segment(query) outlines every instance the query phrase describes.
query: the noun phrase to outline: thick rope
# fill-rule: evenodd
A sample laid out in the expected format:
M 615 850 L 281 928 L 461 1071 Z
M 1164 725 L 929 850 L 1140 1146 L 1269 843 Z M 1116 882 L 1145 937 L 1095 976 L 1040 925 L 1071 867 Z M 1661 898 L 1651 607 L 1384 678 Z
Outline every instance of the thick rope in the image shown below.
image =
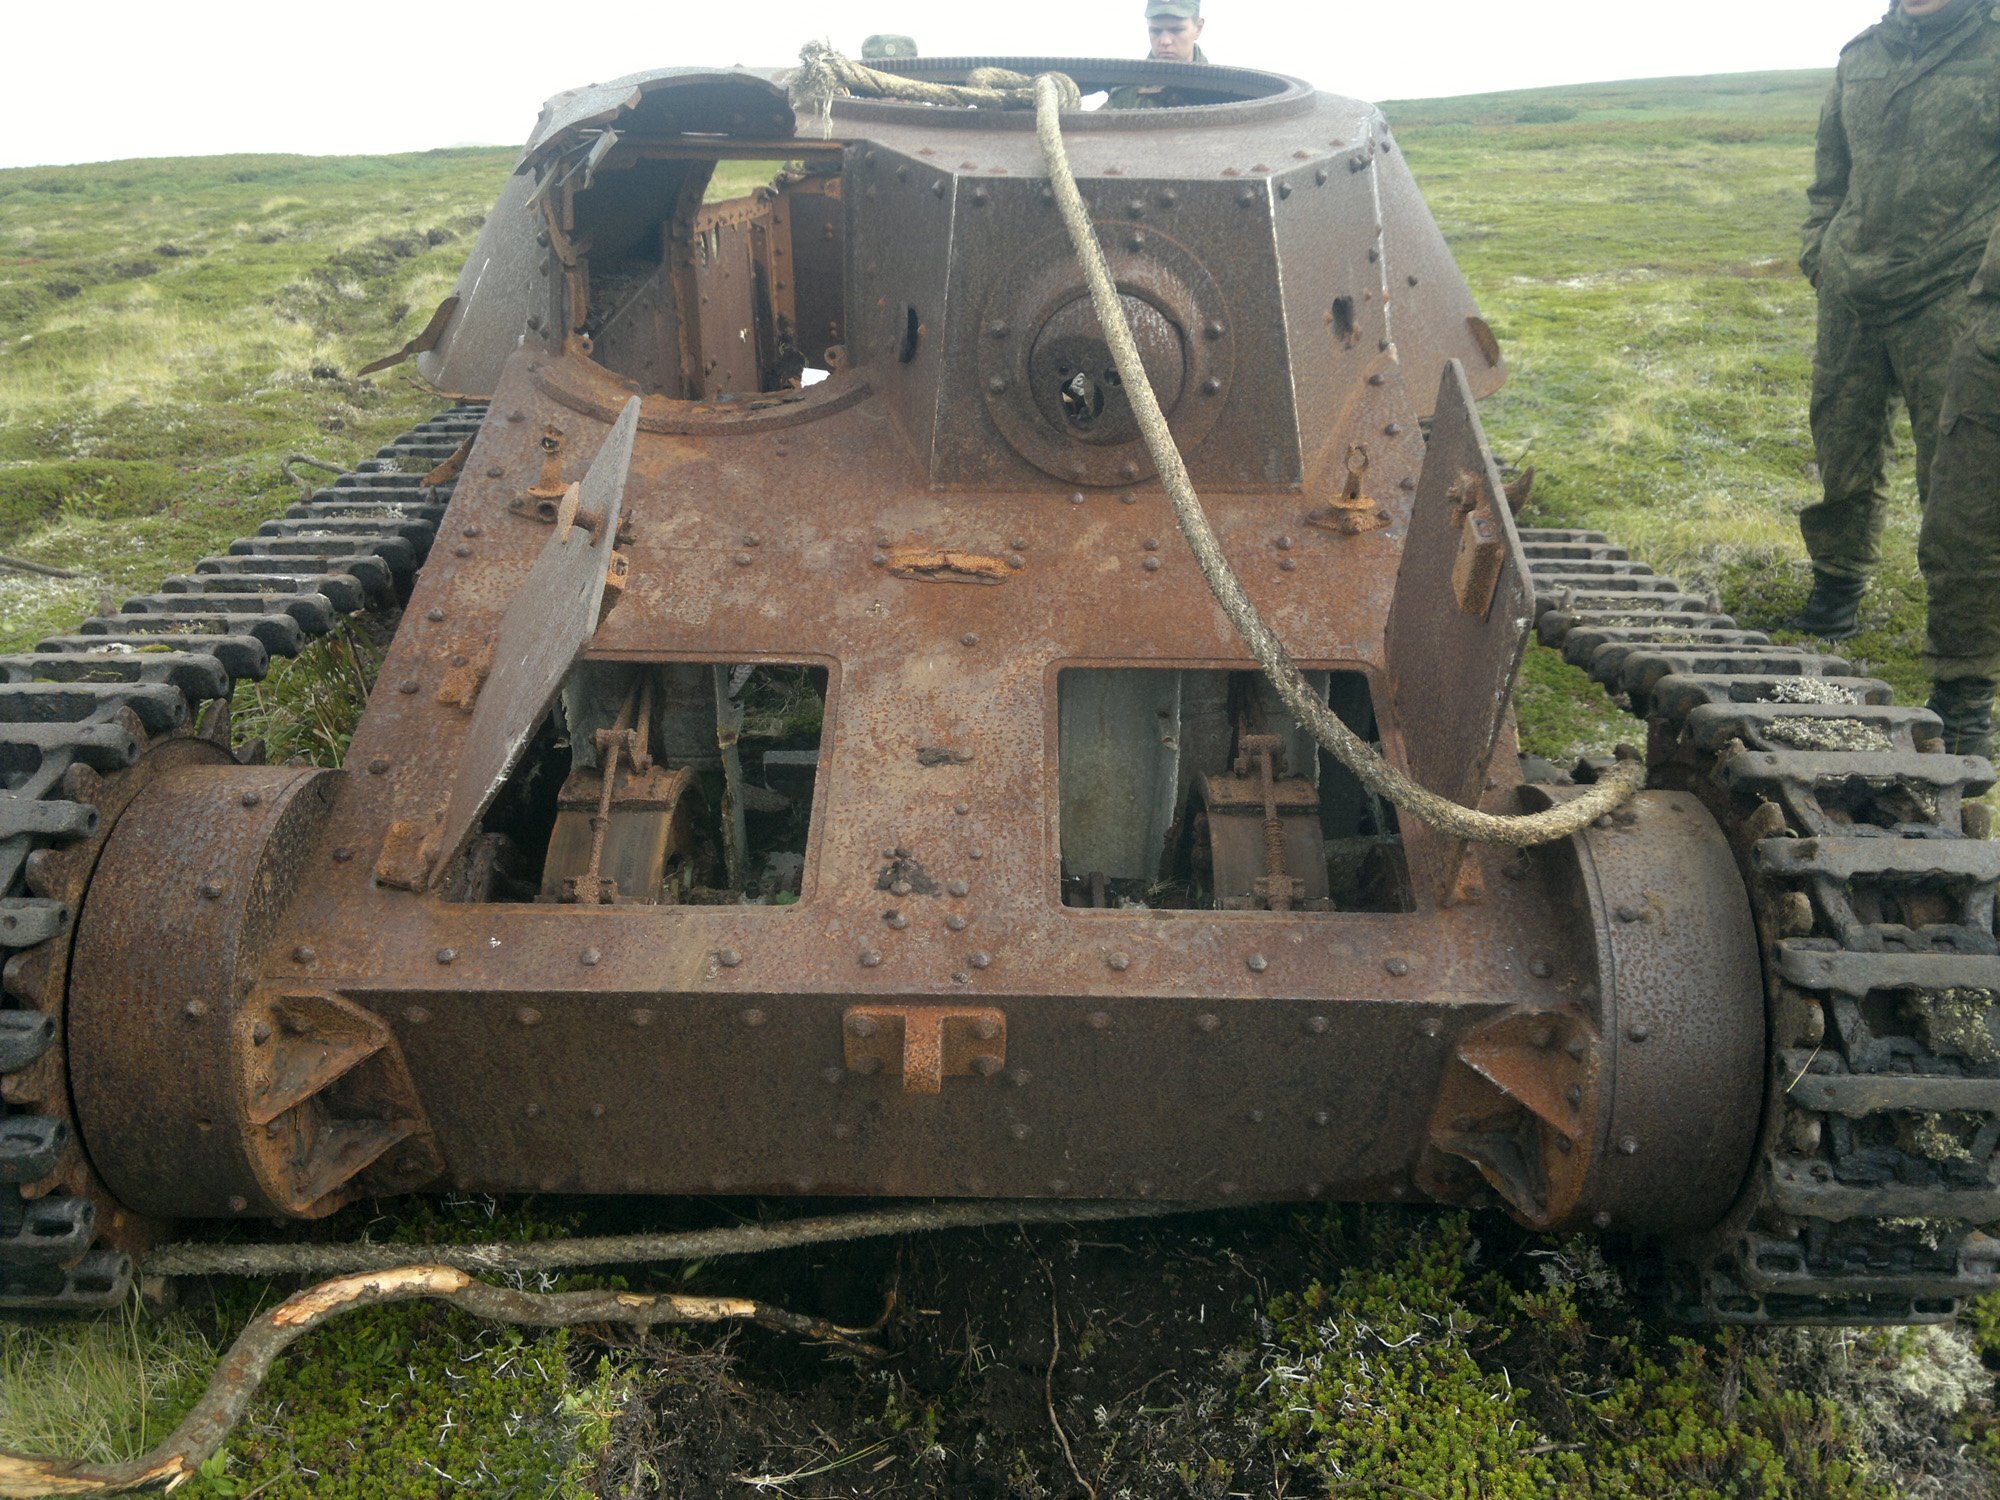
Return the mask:
M 1025 109 L 1036 105 L 1038 79 L 994 66 L 971 71 L 966 85 L 946 85 L 873 69 L 848 58 L 824 42 L 815 41 L 801 49 L 801 65 L 788 80 L 789 99 L 798 115 L 818 120 L 829 131 L 831 100 L 843 94 L 948 107 L 1000 109 Z M 1060 109 L 1080 109 L 1082 94 L 1075 82 L 1063 74 L 1046 74 L 1057 90 Z
M 1370 790 L 1434 829 L 1470 842 L 1524 848 L 1568 839 L 1632 799 L 1645 786 L 1646 766 L 1622 746 L 1618 762 L 1590 789 L 1545 811 L 1515 815 L 1489 814 L 1434 793 L 1382 759 L 1314 694 L 1242 587 L 1206 517 L 1141 360 L 1118 292 L 1068 162 L 1058 116 L 1081 105 L 1079 87 L 1064 74 L 1045 74 L 1033 79 L 1001 69 L 978 69 L 967 86 L 937 84 L 867 68 L 817 41 L 805 47 L 789 87 L 795 109 L 830 122 L 831 99 L 845 93 L 956 107 L 1015 108 L 1033 98 L 1040 144 L 1062 219 L 1087 277 L 1092 300 L 1141 432 L 1180 526 L 1213 597 L 1294 718 Z
M 174 1277 L 205 1275 L 260 1277 L 295 1274 L 326 1275 L 398 1269 L 417 1262 L 488 1274 L 530 1274 L 609 1265 L 639 1265 L 688 1260 L 707 1260 L 807 1246 L 917 1233 L 1039 1223 L 1106 1222 L 1202 1211 L 1207 1205 L 1114 1201 L 1004 1201 L 936 1204 L 715 1229 L 615 1236 L 571 1237 L 534 1242 L 411 1246 L 391 1244 L 181 1244 L 162 1247 L 141 1259 L 142 1275 Z
M 1036 79 L 1037 128 L 1060 214 L 1087 276 L 1093 304 L 1147 446 L 1185 538 L 1216 601 L 1294 718 L 1368 788 L 1433 828 L 1465 841 L 1526 848 L 1570 837 L 1630 800 L 1644 785 L 1646 768 L 1640 761 L 1621 758 L 1605 777 L 1579 796 L 1540 813 L 1498 816 L 1460 805 L 1429 790 L 1387 763 L 1315 695 L 1244 591 L 1206 517 L 1142 362 L 1114 281 L 1068 162 L 1058 119 L 1065 96 L 1053 77 Z

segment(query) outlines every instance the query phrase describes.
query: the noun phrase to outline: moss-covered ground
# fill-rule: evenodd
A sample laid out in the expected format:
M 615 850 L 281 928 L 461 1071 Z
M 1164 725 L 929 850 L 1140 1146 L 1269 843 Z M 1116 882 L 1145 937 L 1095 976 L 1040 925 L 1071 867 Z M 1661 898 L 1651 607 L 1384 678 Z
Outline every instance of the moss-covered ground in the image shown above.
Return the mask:
M 889 1308 L 887 1362 L 862 1365 L 768 1335 L 511 1335 L 423 1309 L 377 1310 L 319 1332 L 289 1354 L 228 1447 L 183 1493 L 229 1497 L 495 1495 L 1160 1497 L 1299 1496 L 1961 1497 L 2000 1493 L 2000 1301 L 1974 1308 L 1960 1328 L 1674 1335 L 1649 1324 L 1591 1245 L 1534 1240 L 1493 1219 L 1383 1210 L 1267 1211 L 1122 1227 L 930 1236 L 857 1248 L 627 1274 L 698 1291 L 743 1291 L 861 1324 Z M 0 173 L 0 550 L 80 571 L 75 581 L 0 573 L 0 649 L 15 649 L 226 544 L 290 501 L 284 456 L 360 457 L 437 404 L 398 373 L 362 383 L 348 372 L 409 338 L 444 294 L 511 159 L 469 151 L 369 160 L 246 157 Z M 1403 142 L 1512 362 L 1514 381 L 1485 412 L 1502 457 L 1539 467 L 1536 520 L 1602 527 L 1757 625 L 1771 626 L 1802 598 L 1807 578 L 1792 516 L 1815 487 L 1804 419 L 1812 302 L 1792 266 L 1819 74 L 1605 86 L 1391 106 Z M 110 1457 L 154 1441 L 193 1397 L 216 1350 L 283 1287 L 221 1283 L 90 1322 L 0 1328 L 0 1447 Z M 238 713 L 281 757 L 338 758 L 375 643 L 337 636 L 258 687 Z M 633 1212 L 712 1224 L 760 1211 L 743 1203 L 634 1208 L 477 1202 L 350 1211 L 323 1232 L 419 1240 L 627 1225 Z M 1526 746 L 1560 760 L 1633 734 L 1580 673 L 1535 650 L 1519 698 Z M 1922 607 L 1907 470 L 1885 570 L 1854 654 L 1914 699 Z

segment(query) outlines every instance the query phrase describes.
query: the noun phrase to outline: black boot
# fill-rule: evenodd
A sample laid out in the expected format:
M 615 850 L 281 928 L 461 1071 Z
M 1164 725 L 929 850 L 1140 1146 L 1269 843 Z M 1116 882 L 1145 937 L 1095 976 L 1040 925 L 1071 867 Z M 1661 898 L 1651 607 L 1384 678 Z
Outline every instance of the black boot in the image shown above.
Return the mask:
M 1804 610 L 1786 623 L 1786 628 L 1830 641 L 1844 640 L 1859 633 L 1859 606 L 1868 586 L 1867 580 L 1834 577 L 1815 570 L 1813 589 Z
M 1992 752 L 1993 720 L 1996 686 L 1993 679 L 1961 678 L 1936 683 L 1928 707 L 1943 721 L 1943 736 L 1946 752 L 1955 755 L 1990 756 Z

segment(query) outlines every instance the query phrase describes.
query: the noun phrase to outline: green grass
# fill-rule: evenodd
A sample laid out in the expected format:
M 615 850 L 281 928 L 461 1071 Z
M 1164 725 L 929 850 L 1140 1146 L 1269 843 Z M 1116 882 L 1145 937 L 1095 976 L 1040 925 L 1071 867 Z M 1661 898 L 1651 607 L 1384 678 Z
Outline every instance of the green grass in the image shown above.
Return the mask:
M 0 173 L 0 549 L 84 571 L 74 582 L 0 574 L 0 649 L 16 649 L 223 546 L 293 498 L 277 467 L 291 451 L 351 461 L 436 406 L 400 374 L 358 383 L 345 372 L 407 340 L 445 293 L 512 159 L 501 151 L 454 151 L 382 159 L 228 158 Z M 1163 1449 L 1149 1494 L 1216 1496 L 1278 1452 L 1299 1493 L 1464 1495 L 1874 1497 L 1931 1473 L 1955 1496 L 2000 1486 L 2000 1421 L 1980 1356 L 2000 1363 L 2000 1301 L 1978 1308 L 1966 1331 L 1669 1339 L 1643 1326 L 1584 1246 L 1548 1246 L 1496 1268 L 1481 1249 L 1482 1220 L 1353 1211 L 1301 1229 L 1311 1267 L 1265 1289 L 1258 1335 L 1220 1369 L 1187 1375 L 1139 1411 L 1200 1411 L 1200 1441 Z M 1495 448 L 1542 471 L 1535 521 L 1603 528 L 1755 626 L 1770 626 L 1802 599 L 1808 577 L 1793 517 L 1816 489 L 1805 419 L 1813 303 L 1792 265 L 1822 74 L 1620 84 L 1390 105 L 1400 138 L 1511 360 L 1514 382 L 1485 408 Z M 325 1331 L 288 1358 L 221 1460 L 184 1494 L 446 1494 L 468 1476 L 492 1493 L 577 1494 L 631 1419 L 633 1365 L 604 1363 L 588 1337 L 512 1340 L 421 1309 L 385 1309 Z M 252 1288 L 195 1309 L 0 1332 L 0 1447 L 109 1456 L 137 1451 L 186 1408 L 211 1356 L 268 1292 Z M 239 699 L 239 733 L 268 739 L 274 757 L 338 760 L 374 643 L 334 637 Z M 1916 699 L 1923 591 L 1914 566 L 1915 504 L 1905 464 L 1885 572 L 1852 655 Z M 1525 747 L 1561 760 L 1636 734 L 1581 674 L 1537 648 L 1519 695 Z M 915 1453 L 887 1474 L 917 1476 L 951 1434 L 946 1397 L 902 1394 L 886 1377 L 874 1427 L 832 1428 L 826 1451 Z M 1048 1493 L 1032 1462 L 996 1439 L 985 1466 L 1009 1495 Z M 755 1381 L 724 1377 L 726 1346 L 703 1344 L 703 1400 L 750 1401 Z M 415 1207 L 391 1224 L 408 1237 L 469 1231 L 454 1213 Z M 791 1488 L 865 1493 L 874 1456 Z M 742 1472 L 791 1473 L 812 1465 L 749 1454 Z M 701 1289 L 729 1290 L 734 1271 L 700 1273 Z
M 1534 522 L 1601 528 L 1696 591 L 1714 591 L 1747 628 L 1773 629 L 1800 605 L 1811 579 L 1794 517 L 1818 492 L 1806 415 L 1814 325 L 1813 293 L 1795 269 L 1818 105 L 1831 75 L 1808 73 L 1616 84 L 1387 106 L 1410 160 L 1509 358 L 1513 380 L 1483 410 L 1491 439 L 1502 455 L 1540 466 Z M 1867 604 L 1865 631 L 1844 652 L 1918 703 L 1928 691 L 1919 663 L 1924 596 L 1915 563 L 1917 514 L 1905 435 L 1883 573 Z M 1617 736 L 1596 706 L 1577 703 L 1583 679 L 1537 650 L 1522 703 L 1524 744 L 1559 761 Z

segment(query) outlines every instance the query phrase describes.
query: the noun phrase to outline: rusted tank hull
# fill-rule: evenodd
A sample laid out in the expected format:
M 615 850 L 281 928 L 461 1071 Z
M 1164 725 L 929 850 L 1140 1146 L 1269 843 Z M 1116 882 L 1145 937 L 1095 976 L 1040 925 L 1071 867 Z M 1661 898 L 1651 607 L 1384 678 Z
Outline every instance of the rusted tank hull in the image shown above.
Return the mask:
M 283 1037 L 254 1040 L 255 1018 L 283 997 L 333 994 L 379 1018 L 393 1039 L 444 1166 L 433 1179 L 398 1162 L 399 1185 L 489 1191 L 1158 1197 L 1177 1200 L 1478 1198 L 1482 1186 L 1449 1144 L 1511 1111 L 1465 1060 L 1497 1023 L 1556 1017 L 1567 1029 L 1515 1059 L 1564 1110 L 1560 1131 L 1579 1178 L 1550 1221 L 1650 1231 L 1703 1227 L 1721 1217 L 1747 1169 L 1762 1073 L 1760 986 L 1742 958 L 1748 914 L 1718 833 L 1691 799 L 1657 795 L 1631 824 L 1497 875 L 1487 903 L 1421 915 L 1150 917 L 1054 910 L 1012 913 L 972 895 L 906 897 L 907 941 L 876 966 L 836 975 L 816 956 L 831 925 L 880 947 L 881 903 L 843 913 L 456 908 L 401 892 L 372 893 L 364 920 L 326 926 L 299 911 L 258 964 L 191 975 L 184 945 L 204 930 L 200 870 L 230 868 L 209 856 L 160 870 L 157 839 L 183 812 L 229 811 L 257 773 L 223 773 L 211 810 L 164 787 L 105 855 L 113 882 L 144 860 L 166 879 L 143 900 L 95 894 L 84 915 L 72 1002 L 81 1131 L 101 1172 L 131 1207 L 161 1217 L 295 1212 L 257 1165 L 270 1150 L 243 1063 Z M 344 806 L 329 816 L 307 861 L 324 867 L 311 884 L 338 888 Z M 908 1069 L 926 1023 L 944 1034 L 936 1092 Z M 953 965 L 966 980 L 925 983 L 922 970 Z M 951 913 L 977 915 L 961 937 L 945 928 Z
M 490 401 L 342 772 L 198 767 L 155 779 L 111 830 L 79 922 L 68 1000 L 69 1068 L 89 1160 L 123 1206 L 152 1218 L 324 1214 L 360 1194 L 436 1190 L 1501 1202 L 1525 1222 L 1666 1235 L 1719 1223 L 1750 1173 L 1766 1070 L 1762 987 L 1745 890 L 1722 832 L 1691 796 L 1651 793 L 1621 821 L 1529 856 L 1466 849 L 1376 805 L 1264 715 L 1252 663 L 1173 528 L 1037 180 L 1026 123 L 849 107 L 840 143 L 799 147 L 818 166 L 743 204 L 699 207 L 713 159 L 760 149 L 775 96 L 746 75 L 681 75 L 575 102 L 539 135 L 423 360 L 436 376 Z M 1504 811 L 1561 791 L 1522 786 L 1508 702 L 1533 607 L 1522 551 L 1471 404 L 1505 372 L 1379 114 L 1278 80 L 1228 74 L 1247 100 L 1180 122 L 1079 121 L 1078 168 L 1218 537 L 1271 629 L 1393 761 L 1452 795 Z M 674 787 L 719 787 L 729 893 L 606 888 L 601 868 L 662 868 L 683 811 L 649 803 L 653 863 L 608 861 L 619 755 L 641 772 L 693 745 Z M 769 757 L 810 790 L 744 786 L 739 685 L 758 666 L 818 674 L 816 749 Z M 750 896 L 742 801 L 811 810 L 796 861 Z M 570 807 L 567 843 L 512 813 L 582 774 L 604 800 Z M 521 894 L 501 868 L 537 838 L 552 852 L 592 845 L 587 871 L 536 869 Z M 672 102 L 708 90 L 757 105 L 704 134 Z M 1146 836 L 1100 858 L 1124 799 L 1147 801 Z M 1371 873 L 1334 886 L 1322 834 Z

